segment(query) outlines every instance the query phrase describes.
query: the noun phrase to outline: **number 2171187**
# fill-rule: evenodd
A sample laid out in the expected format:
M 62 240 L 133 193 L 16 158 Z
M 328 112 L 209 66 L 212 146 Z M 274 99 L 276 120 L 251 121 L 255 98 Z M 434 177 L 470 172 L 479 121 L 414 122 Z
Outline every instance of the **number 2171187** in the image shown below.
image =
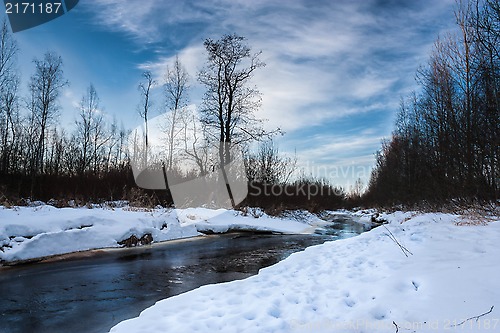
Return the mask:
M 62 7 L 62 2 L 52 2 L 42 3 L 36 4 L 31 2 L 13 3 L 7 2 L 5 4 L 6 10 L 6 14 L 58 14 L 61 9 L 62 11 L 61 5 Z

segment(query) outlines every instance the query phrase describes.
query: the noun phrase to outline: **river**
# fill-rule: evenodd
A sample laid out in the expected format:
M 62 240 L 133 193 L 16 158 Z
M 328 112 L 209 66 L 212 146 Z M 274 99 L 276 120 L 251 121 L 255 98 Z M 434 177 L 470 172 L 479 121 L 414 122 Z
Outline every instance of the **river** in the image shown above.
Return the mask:
M 282 235 L 247 233 L 233 233 L 159 244 L 137 248 L 106 251 L 98 251 L 93 255 L 75 259 L 17 266 L 0 271 L 0 331 L 5 333 L 24 332 L 106 332 L 120 321 L 138 316 L 141 311 L 158 301 L 196 288 L 203 285 L 242 279 L 258 273 L 259 269 L 276 263 L 293 253 L 324 242 L 352 236 L 364 231 L 364 226 L 346 221 L 339 221 L 326 228 L 322 229 L 313 235 Z

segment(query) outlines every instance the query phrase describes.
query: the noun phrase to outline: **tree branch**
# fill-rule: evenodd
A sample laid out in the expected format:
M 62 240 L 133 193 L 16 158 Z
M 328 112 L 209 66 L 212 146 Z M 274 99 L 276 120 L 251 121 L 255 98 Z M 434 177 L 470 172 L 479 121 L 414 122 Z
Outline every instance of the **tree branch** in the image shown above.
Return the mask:
M 482 314 L 468 318 L 457 324 L 453 325 L 450 326 L 452 327 L 456 327 L 464 324 L 468 321 L 475 319 L 477 323 L 478 319 L 492 312 L 492 311 L 494 307 L 495 306 L 491 306 L 490 310 Z
M 390 234 L 386 234 L 389 238 L 395 242 L 400 248 L 405 256 L 408 257 L 408 254 L 413 255 L 413 253 L 407 249 L 407 248 L 400 244 L 400 243 L 388 228 L 384 225 L 383 226 L 389 233 Z

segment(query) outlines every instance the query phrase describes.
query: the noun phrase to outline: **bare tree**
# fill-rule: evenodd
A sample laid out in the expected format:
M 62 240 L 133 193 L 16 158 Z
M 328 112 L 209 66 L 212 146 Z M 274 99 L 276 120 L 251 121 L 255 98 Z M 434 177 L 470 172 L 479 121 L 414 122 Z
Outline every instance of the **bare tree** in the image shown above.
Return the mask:
M 261 104 L 260 92 L 250 83 L 254 73 L 257 69 L 266 65 L 259 60 L 260 52 L 252 54 L 250 48 L 245 42 L 245 38 L 234 34 L 224 36 L 218 40 L 207 39 L 204 43 L 208 55 L 207 64 L 198 74 L 198 79 L 207 88 L 203 99 L 202 116 L 201 120 L 207 127 L 207 132 L 210 136 L 210 141 L 218 145 L 219 161 L 231 202 L 234 208 L 234 199 L 228 181 L 224 166 L 231 162 L 230 150 L 235 145 L 255 140 L 259 140 L 268 134 L 262 128 L 262 120 L 257 119 L 254 114 Z
M 66 138 L 64 142 L 64 150 L 62 160 L 62 166 L 66 174 L 73 176 L 78 175 L 82 167 L 79 164 L 78 158 L 75 158 L 75 156 L 78 156 L 81 152 L 79 144 L 79 139 L 75 132 L 70 138 Z
M 487 182 L 492 188 L 494 193 L 498 193 L 498 189 L 500 185 L 500 139 L 498 134 L 500 130 L 500 21 L 500 1 L 496 0 L 475 0 L 475 14 L 470 25 L 475 28 L 475 32 L 477 43 L 477 47 L 480 51 L 482 58 L 480 62 L 480 79 L 479 88 L 484 97 L 482 114 L 479 119 L 479 126 L 482 130 L 482 134 L 479 138 L 480 154 L 483 160 L 481 164 L 484 165 L 483 172 L 487 178 Z
M 99 98 L 94 86 L 91 84 L 87 89 L 86 94 L 82 97 L 79 108 L 79 117 L 75 122 L 76 126 L 79 149 L 78 174 L 83 175 L 85 171 L 89 169 L 92 159 L 93 133 L 99 121 L 98 109 L 99 105 Z
M 261 104 L 260 93 L 256 87 L 249 85 L 255 71 L 266 65 L 259 60 L 260 52 L 252 54 L 249 46 L 244 43 L 245 38 L 237 35 L 225 35 L 219 40 L 207 39 L 204 44 L 208 54 L 207 66 L 199 72 L 198 79 L 207 88 L 203 101 L 202 120 L 207 126 L 214 141 L 231 144 L 237 144 L 254 140 L 259 140 L 267 133 L 261 128 L 262 120 L 256 118 L 254 114 Z
M 207 175 L 209 171 L 209 165 L 210 161 L 209 156 L 209 145 L 206 139 L 204 124 L 200 123 L 196 115 L 188 111 L 186 111 L 182 118 L 183 124 L 182 131 L 183 129 L 183 136 L 182 140 L 184 145 L 183 155 L 195 163 L 201 176 Z
M 247 175 L 249 180 L 252 181 L 264 184 L 287 184 L 292 175 L 296 170 L 297 160 L 296 156 L 292 157 L 289 157 L 282 155 L 273 140 L 267 140 L 260 143 L 256 154 L 247 154 L 246 161 Z
M 63 62 L 61 57 L 51 52 L 47 52 L 44 56 L 43 60 L 34 59 L 35 67 L 35 73 L 31 76 L 29 86 L 31 95 L 30 104 L 30 112 L 34 115 L 34 119 L 39 130 L 35 154 L 35 160 L 33 174 L 43 172 L 43 167 L 46 139 L 48 126 L 56 116 L 59 107 L 57 101 L 62 89 L 69 83 L 64 79 L 62 66 Z
M 139 107 L 139 114 L 145 123 L 145 144 L 148 148 L 148 114 L 152 106 L 151 95 L 151 89 L 156 85 L 156 81 L 154 80 L 150 71 L 145 71 L 142 75 L 145 81 L 139 84 L 138 88 L 141 94 L 141 103 Z
M 48 155 L 48 160 L 46 164 L 46 172 L 49 174 L 58 176 L 62 170 L 62 165 L 63 157 L 65 146 L 65 134 L 64 130 L 59 131 L 55 125 L 49 132 Z
M 475 67 L 473 63 L 474 41 L 474 31 L 470 24 L 472 16 L 472 2 L 468 2 L 459 1 L 457 10 L 455 11 L 455 15 L 461 34 L 459 42 L 453 56 L 451 58 L 458 70 L 457 76 L 459 85 L 463 91 L 463 96 L 464 100 L 463 107 L 465 134 L 465 152 L 467 183 L 468 186 L 472 186 L 474 174 L 474 158 L 475 158 L 473 134 L 475 130 L 474 125 L 475 121 L 474 117 L 473 102 L 474 94 L 473 87 L 475 79 Z
M 14 74 L 17 55 L 19 50 L 17 44 L 9 30 L 8 24 L 4 18 L 0 24 L 0 87 L 4 87 L 7 82 L 11 81 L 13 74 Z
M 118 169 L 123 169 L 125 166 L 128 160 L 126 145 L 127 137 L 129 136 L 130 132 L 124 128 L 123 124 L 121 124 L 120 129 L 117 136 L 117 141 L 115 154 L 114 161 L 114 167 Z
M 360 199 L 363 192 L 364 185 L 362 180 L 360 179 L 362 178 L 358 178 L 353 185 L 351 185 L 349 193 L 349 198 L 353 200 L 358 200 Z
M 94 116 L 94 120 L 92 130 L 92 166 L 93 172 L 96 176 L 99 173 L 101 164 L 105 159 L 103 150 L 105 146 L 109 141 L 112 137 L 112 133 L 106 129 L 106 124 L 104 118 L 102 114 L 98 113 L 98 114 Z
M 179 128 L 179 124 L 183 124 L 182 119 L 181 109 L 187 105 L 187 91 L 189 88 L 189 76 L 186 69 L 181 63 L 177 55 L 175 61 L 172 67 L 168 67 L 165 76 L 164 90 L 166 101 L 166 107 L 168 112 L 168 128 L 166 128 L 168 150 L 167 165 L 167 169 L 171 172 L 173 165 L 174 146 L 177 136 L 182 132 L 182 128 Z
M 1 22 L 0 31 L 0 143 L 0 172 L 8 173 L 11 158 L 17 137 L 16 134 L 18 116 L 18 95 L 19 77 L 16 71 L 16 61 L 18 50 L 17 44 L 9 30 L 5 19 Z
M 106 145 L 106 149 L 107 153 L 106 154 L 104 163 L 105 167 L 105 171 L 108 172 L 111 168 L 111 162 L 113 153 L 115 153 L 115 160 L 118 159 L 118 152 L 116 149 L 117 144 L 118 146 L 119 141 L 119 137 L 118 126 L 117 121 L 115 117 L 113 117 L 113 121 L 110 126 L 109 129 L 109 139 Z

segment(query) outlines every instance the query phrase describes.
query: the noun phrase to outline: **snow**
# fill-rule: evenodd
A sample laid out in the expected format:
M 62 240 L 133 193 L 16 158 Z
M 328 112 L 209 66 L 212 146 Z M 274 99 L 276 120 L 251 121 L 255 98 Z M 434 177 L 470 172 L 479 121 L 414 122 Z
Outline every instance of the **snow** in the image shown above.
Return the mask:
M 500 269 L 497 264 L 500 253 L 500 221 L 496 218 L 485 225 L 463 225 L 468 218 L 456 215 L 435 213 L 398 212 L 380 215 L 389 223 L 353 238 L 339 240 L 308 248 L 273 266 L 261 270 L 258 275 L 246 279 L 222 284 L 208 285 L 183 294 L 160 301 L 142 312 L 139 317 L 127 320 L 112 328 L 111 332 L 301 332 L 500 332 Z M 362 220 L 370 214 L 365 212 L 357 215 Z M 406 255 L 396 242 L 409 251 Z
M 249 230 L 288 233 L 307 233 L 313 231 L 316 226 L 325 222 L 312 215 L 308 215 L 300 221 L 289 218 L 278 218 L 272 217 L 260 211 L 251 212 L 249 216 L 244 216 L 239 212 L 231 210 L 220 209 L 216 210 L 201 208 L 189 208 L 182 210 L 178 210 L 177 215 L 180 222 L 184 224 L 194 224 L 199 232 L 206 232 L 223 233 L 229 231 L 236 231 Z
M 121 247 L 119 242 L 134 235 L 139 238 L 146 234 L 151 234 L 155 242 L 199 236 L 201 232 L 212 232 L 219 233 L 231 230 L 253 230 L 286 233 L 294 233 L 313 232 L 315 223 L 321 221 L 310 214 L 301 220 L 277 218 L 271 217 L 256 209 L 246 216 L 242 213 L 230 210 L 214 210 L 202 208 L 176 209 L 139 209 L 130 207 L 123 203 L 111 206 L 94 205 L 89 208 L 59 208 L 35 202 L 33 207 L 0 207 L 0 262 L 16 262 L 86 250 L 106 248 Z

